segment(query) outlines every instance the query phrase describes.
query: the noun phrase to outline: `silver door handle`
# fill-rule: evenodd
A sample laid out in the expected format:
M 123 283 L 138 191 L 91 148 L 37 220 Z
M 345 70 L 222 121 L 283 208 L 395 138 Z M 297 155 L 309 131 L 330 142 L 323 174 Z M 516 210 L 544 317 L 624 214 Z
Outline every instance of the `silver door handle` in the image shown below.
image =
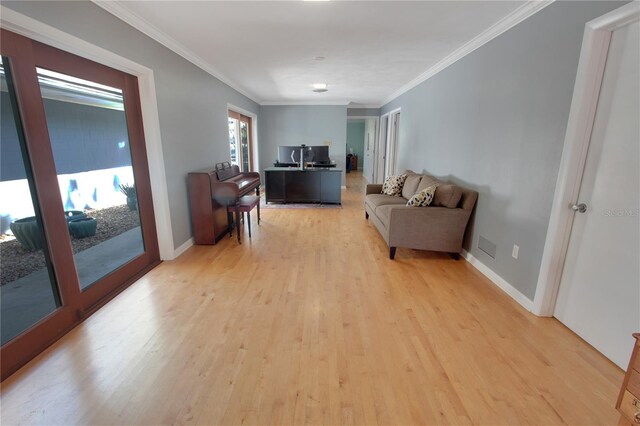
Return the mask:
M 571 207 L 571 208 L 574 212 L 585 213 L 587 209 L 587 207 L 585 203 L 581 203 L 579 204 L 573 204 Z

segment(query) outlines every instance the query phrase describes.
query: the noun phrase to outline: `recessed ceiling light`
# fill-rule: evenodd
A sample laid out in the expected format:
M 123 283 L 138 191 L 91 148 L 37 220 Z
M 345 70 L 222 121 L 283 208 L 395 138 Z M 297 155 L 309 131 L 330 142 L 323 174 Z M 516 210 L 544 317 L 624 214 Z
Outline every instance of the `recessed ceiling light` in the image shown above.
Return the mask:
M 327 84 L 328 83 L 315 83 L 311 86 L 313 87 L 313 92 L 320 93 L 328 91 Z

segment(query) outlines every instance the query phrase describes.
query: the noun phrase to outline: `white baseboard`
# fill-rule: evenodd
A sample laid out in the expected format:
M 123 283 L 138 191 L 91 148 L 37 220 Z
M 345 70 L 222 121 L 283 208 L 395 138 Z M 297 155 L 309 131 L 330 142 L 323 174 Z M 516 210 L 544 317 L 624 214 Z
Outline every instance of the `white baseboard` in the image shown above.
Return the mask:
M 533 309 L 533 301 L 528 298 L 513 286 L 471 254 L 464 249 L 461 254 L 463 258 L 467 261 L 498 287 L 527 310 L 531 312 Z
M 188 249 L 192 246 L 194 245 L 194 240 L 195 239 L 191 238 L 181 245 L 174 251 L 174 255 L 173 259 L 177 258 L 178 257 L 182 254 Z

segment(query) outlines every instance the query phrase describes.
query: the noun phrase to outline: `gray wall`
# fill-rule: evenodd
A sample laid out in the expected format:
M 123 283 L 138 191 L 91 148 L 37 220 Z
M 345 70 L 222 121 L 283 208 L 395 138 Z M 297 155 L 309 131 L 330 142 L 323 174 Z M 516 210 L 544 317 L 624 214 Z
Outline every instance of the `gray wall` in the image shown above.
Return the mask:
M 162 141 L 174 242 L 176 248 L 192 236 L 188 202 L 187 175 L 190 171 L 213 166 L 217 162 L 230 159 L 227 120 L 227 102 L 258 115 L 260 106 L 181 57 L 97 6 L 89 2 L 42 2 L 28 1 L 24 2 L 2 1 L 4 6 L 31 17 L 154 70 Z
M 350 117 L 376 116 L 376 117 L 380 115 L 380 109 L 378 108 L 348 108 L 347 111 L 347 115 Z
M 410 169 L 429 172 L 479 191 L 479 198 L 471 230 L 471 237 L 464 243 L 466 249 L 529 298 L 534 297 L 570 106 L 585 23 L 623 4 L 618 2 L 556 2 L 383 107 L 382 113 L 401 107 L 400 135 L 398 151 L 398 170 Z M 476 247 L 480 234 L 497 245 L 496 259 L 492 259 Z M 511 258 L 513 243 L 520 245 L 519 260 Z
M 350 149 L 353 150 L 353 154 L 358 156 L 358 168 L 362 168 L 364 157 L 364 149 L 365 127 L 365 121 L 357 119 L 355 120 L 349 120 L 347 124 L 347 155 Z
M 272 166 L 277 158 L 279 145 L 324 145 L 326 140 L 331 142 L 329 153 L 332 160 L 336 161 L 337 167 L 343 169 L 343 185 L 345 181 L 344 173 L 346 152 L 347 106 L 262 106 L 260 110 L 259 129 L 259 148 L 260 170 Z

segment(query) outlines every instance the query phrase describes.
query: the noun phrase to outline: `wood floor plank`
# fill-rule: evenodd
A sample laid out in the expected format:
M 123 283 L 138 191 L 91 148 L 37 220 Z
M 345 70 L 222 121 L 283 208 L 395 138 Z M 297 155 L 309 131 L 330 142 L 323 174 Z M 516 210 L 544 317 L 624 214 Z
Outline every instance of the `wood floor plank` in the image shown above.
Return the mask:
M 175 261 L 164 262 L 3 383 L 1 424 L 325 424 L 330 425 L 419 424 L 616 424 L 619 418 L 613 406 L 624 373 L 555 319 L 534 317 L 496 287 L 466 261 L 454 261 L 445 254 L 398 249 L 395 261 L 388 260 L 388 248 L 371 223 L 364 219 L 363 202 L 364 183 L 361 174 L 350 173 L 341 209 L 262 209 L 260 226 L 254 225 L 251 240 L 245 232 L 241 246 L 234 238 L 225 238 L 215 246 L 194 246 Z

